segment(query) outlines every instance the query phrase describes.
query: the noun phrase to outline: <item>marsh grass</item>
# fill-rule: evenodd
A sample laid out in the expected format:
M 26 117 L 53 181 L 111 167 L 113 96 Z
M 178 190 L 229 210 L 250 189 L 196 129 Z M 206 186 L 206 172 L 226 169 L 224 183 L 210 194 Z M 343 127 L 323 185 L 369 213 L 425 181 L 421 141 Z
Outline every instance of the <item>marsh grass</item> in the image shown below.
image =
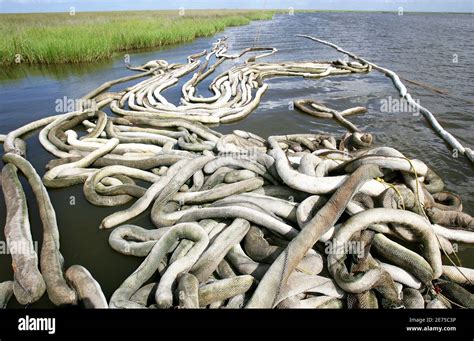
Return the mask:
M 226 10 L 201 10 L 197 11 L 186 11 L 184 16 L 179 15 L 178 11 L 143 11 L 121 12 L 78 12 L 73 16 L 67 13 L 9 14 L 0 14 L 0 65 L 11 65 L 17 62 L 32 64 L 51 64 L 91 62 L 110 57 L 119 52 L 189 42 L 198 37 L 209 36 L 221 31 L 230 26 L 236 26 L 248 24 L 252 20 L 270 20 L 276 12 L 272 11 Z

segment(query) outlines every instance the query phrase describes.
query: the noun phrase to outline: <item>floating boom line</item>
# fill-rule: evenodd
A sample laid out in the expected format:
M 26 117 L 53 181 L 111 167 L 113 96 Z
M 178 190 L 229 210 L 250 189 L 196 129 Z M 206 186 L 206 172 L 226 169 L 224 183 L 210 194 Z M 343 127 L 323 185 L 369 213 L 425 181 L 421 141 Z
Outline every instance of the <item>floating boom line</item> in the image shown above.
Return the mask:
M 398 75 L 393 71 L 382 67 L 341 48 L 337 45 L 327 41 L 308 35 L 299 34 L 296 36 L 310 39 L 331 47 L 342 53 L 347 55 L 352 58 L 370 66 L 375 69 L 381 72 L 392 79 L 394 85 L 398 91 L 401 97 L 405 99 L 408 103 L 419 110 L 427 120 L 439 136 L 451 147 L 467 157 L 470 162 L 474 164 L 474 151 L 471 149 L 463 146 L 452 134 L 445 130 L 430 111 L 416 102 L 412 97 Z

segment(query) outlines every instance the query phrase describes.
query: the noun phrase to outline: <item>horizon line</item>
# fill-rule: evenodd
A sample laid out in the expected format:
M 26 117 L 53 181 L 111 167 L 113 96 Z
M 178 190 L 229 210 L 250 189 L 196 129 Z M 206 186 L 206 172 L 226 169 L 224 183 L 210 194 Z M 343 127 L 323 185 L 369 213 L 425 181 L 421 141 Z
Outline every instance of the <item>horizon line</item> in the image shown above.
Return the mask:
M 136 12 L 159 11 L 168 12 L 179 11 L 179 8 L 175 9 L 133 9 L 101 10 L 91 11 L 74 9 L 76 13 L 96 13 L 119 12 Z M 319 12 L 360 12 L 383 13 L 398 13 L 397 9 L 391 10 L 330 10 L 326 9 L 322 10 L 314 9 L 306 9 L 297 8 L 293 9 L 296 13 L 300 11 Z M 189 11 L 195 11 L 218 10 L 224 11 L 228 10 L 241 11 L 245 10 L 264 11 L 287 11 L 289 8 L 258 9 L 256 8 L 204 8 L 200 9 L 186 9 Z M 435 14 L 474 14 L 474 11 L 466 12 L 433 11 L 403 10 L 403 13 Z M 67 13 L 70 11 L 66 10 L 66 11 L 35 12 L 4 12 L 0 11 L 0 14 L 48 14 Z

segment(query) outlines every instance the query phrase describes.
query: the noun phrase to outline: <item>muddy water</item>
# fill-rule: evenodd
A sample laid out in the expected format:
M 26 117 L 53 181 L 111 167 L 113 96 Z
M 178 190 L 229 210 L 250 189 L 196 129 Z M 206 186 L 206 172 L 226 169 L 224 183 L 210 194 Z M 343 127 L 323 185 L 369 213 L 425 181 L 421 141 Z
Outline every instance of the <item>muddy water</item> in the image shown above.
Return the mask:
M 343 57 L 332 49 L 295 36 L 299 33 L 309 34 L 329 40 L 372 61 L 395 71 L 402 77 L 427 84 L 442 90 L 445 94 L 436 93 L 414 85 L 406 84 L 414 98 L 433 111 L 442 125 L 465 144 L 473 146 L 474 116 L 472 112 L 474 97 L 474 43 L 471 38 L 474 34 L 472 14 L 406 14 L 402 16 L 385 13 L 313 13 L 276 16 L 274 20 L 229 29 L 215 37 L 199 39 L 190 44 L 164 49 L 129 54 L 131 63 L 137 65 L 152 59 L 163 59 L 173 62 L 183 62 L 188 55 L 208 48 L 217 37 L 226 35 L 233 51 L 256 45 L 277 47 L 279 51 L 270 60 L 332 60 Z M 395 147 L 408 156 L 422 159 L 445 179 L 448 190 L 461 194 L 467 212 L 474 215 L 474 170 L 462 156 L 458 158 L 428 126 L 422 117 L 411 112 L 399 112 L 390 99 L 397 99 L 397 94 L 388 78 L 376 72 L 367 75 L 343 76 L 314 80 L 305 80 L 297 78 L 281 78 L 268 80 L 270 87 L 257 110 L 241 122 L 221 126 L 216 129 L 224 133 L 239 128 L 263 135 L 308 132 L 327 132 L 343 135 L 344 129 L 331 121 L 314 118 L 292 110 L 289 104 L 294 98 L 312 98 L 340 110 L 354 106 L 363 105 L 369 109 L 368 114 L 350 117 L 352 121 L 362 129 L 375 135 L 377 143 Z M 91 65 L 44 67 L 23 67 L 1 71 L 0 76 L 0 133 L 5 133 L 30 121 L 56 113 L 56 100 L 64 98 L 76 99 L 106 81 L 130 74 L 124 67 L 124 56 L 119 56 L 113 60 Z M 67 265 L 80 264 L 88 268 L 101 285 L 107 298 L 138 265 L 142 259 L 120 255 L 110 248 L 107 241 L 110 231 L 100 231 L 98 226 L 102 218 L 120 208 L 94 207 L 84 200 L 81 186 L 49 191 L 57 213 L 61 236 L 61 249 Z M 38 143 L 37 134 L 28 138 L 28 158 L 42 176 L 46 163 L 52 158 Z M 27 187 L 26 191 L 29 201 L 33 238 L 41 245 L 41 225 L 31 190 Z M 12 278 L 11 257 L 3 254 L 0 258 L 0 282 Z M 464 266 L 474 266 L 474 252 L 460 247 Z M 179 100 L 179 86 L 166 91 L 166 95 L 176 104 Z M 132 222 L 151 228 L 147 212 Z M 0 195 L 0 226 L 6 221 L 4 199 Z M 50 303 L 45 297 L 31 307 L 50 307 Z M 206 95 L 204 82 L 200 93 Z M 18 307 L 15 301 L 9 307 Z M 4 246 L 3 233 L 0 237 Z

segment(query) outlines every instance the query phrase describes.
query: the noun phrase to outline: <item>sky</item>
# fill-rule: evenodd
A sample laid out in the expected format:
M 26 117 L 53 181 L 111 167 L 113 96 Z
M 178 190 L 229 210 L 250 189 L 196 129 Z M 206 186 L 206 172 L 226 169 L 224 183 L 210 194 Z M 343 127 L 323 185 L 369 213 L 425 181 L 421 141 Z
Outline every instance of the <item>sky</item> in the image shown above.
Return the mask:
M 207 0 L 173 0 L 169 1 L 157 0 L 98 0 L 94 1 L 86 0 L 0 0 L 0 13 L 56 12 L 68 12 L 72 6 L 75 11 L 102 11 L 125 10 L 144 10 L 177 9 L 181 7 L 185 9 L 220 9 L 224 8 L 257 9 L 286 9 L 290 8 L 299 9 L 340 10 L 364 10 L 387 11 L 397 11 L 401 6 L 406 11 L 447 12 L 474 12 L 474 0 L 346 0 L 307 0 L 303 1 L 293 0 L 217 0 L 213 1 Z

